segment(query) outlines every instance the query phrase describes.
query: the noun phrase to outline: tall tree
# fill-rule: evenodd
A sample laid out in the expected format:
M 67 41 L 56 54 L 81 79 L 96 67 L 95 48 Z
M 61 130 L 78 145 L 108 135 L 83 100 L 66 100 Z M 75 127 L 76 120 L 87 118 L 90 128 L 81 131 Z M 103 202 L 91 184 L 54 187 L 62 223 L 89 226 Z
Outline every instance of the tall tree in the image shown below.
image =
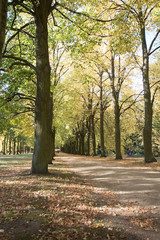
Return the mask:
M 0 0 L 0 64 L 1 66 L 2 52 L 5 39 L 6 22 L 7 20 L 7 11 L 8 1 L 6 0 Z
M 106 89 L 106 82 L 107 78 L 104 77 L 105 72 L 103 68 L 103 66 L 96 64 L 96 72 L 98 76 L 98 79 L 97 84 L 99 88 L 99 101 L 100 119 L 100 137 L 101 153 L 101 157 L 105 157 L 105 149 L 104 128 L 104 114 L 106 110 L 109 106 L 110 99 L 109 98 L 108 94 L 108 89 Z
M 123 21 L 122 16 L 123 14 L 125 15 L 127 19 L 132 19 L 134 24 L 134 31 L 138 33 L 141 42 L 142 54 L 143 63 L 141 68 L 142 72 L 144 95 L 145 122 L 144 125 L 144 161 L 147 163 L 156 161 L 156 160 L 153 155 L 152 150 L 152 125 L 153 107 L 153 103 L 151 95 L 150 83 L 149 78 L 149 59 L 152 54 L 157 50 L 160 48 L 160 46 L 155 46 L 154 48 L 154 43 L 155 43 L 160 33 L 160 29 L 157 29 L 157 31 L 150 44 L 148 48 L 147 43 L 147 29 L 152 20 L 151 15 L 155 9 L 159 7 L 159 1 L 154 1 L 150 0 L 150 1 L 143 0 L 143 1 L 139 0 L 135 2 L 129 1 L 131 0 L 125 1 L 120 0 L 120 2 L 114 2 L 117 7 L 121 12 L 121 19 L 124 25 L 124 21 Z
M 36 60 L 37 82 L 37 91 L 35 107 L 35 141 L 33 158 L 32 163 L 32 173 L 48 173 L 48 163 L 50 160 L 50 143 L 52 128 L 52 116 L 53 112 L 52 105 L 52 99 L 50 93 L 50 66 L 49 62 L 48 41 L 48 17 L 51 11 L 55 8 L 56 4 L 52 7 L 52 0 L 41 0 L 38 2 L 33 0 L 34 13 L 36 28 Z
M 114 108 L 115 128 L 115 141 L 116 159 L 122 159 L 121 146 L 121 136 L 120 117 L 122 113 L 123 113 L 131 107 L 136 102 L 137 98 L 133 99 L 134 94 L 132 94 L 124 99 L 122 97 L 122 86 L 125 80 L 129 77 L 130 73 L 133 69 L 131 58 L 126 55 L 122 56 L 124 55 L 116 53 L 113 49 L 110 52 L 110 57 L 106 56 L 108 58 L 110 62 L 110 66 L 106 64 L 106 71 L 108 74 L 109 78 L 111 82 L 111 88 L 114 104 Z M 131 101 L 129 104 L 127 103 Z M 127 104 L 127 106 L 123 106 Z M 120 97 L 121 94 L 121 99 Z

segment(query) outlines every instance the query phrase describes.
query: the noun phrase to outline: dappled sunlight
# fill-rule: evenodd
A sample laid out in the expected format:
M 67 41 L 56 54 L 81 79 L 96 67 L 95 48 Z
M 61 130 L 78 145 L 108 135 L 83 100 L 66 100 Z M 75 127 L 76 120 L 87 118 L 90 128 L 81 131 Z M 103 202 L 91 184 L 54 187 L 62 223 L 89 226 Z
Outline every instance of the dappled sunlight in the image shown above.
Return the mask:
M 8 169 L 3 167 L 1 169 L 2 178 L 0 180 L 0 220 L 2 223 L 1 227 L 3 231 L 0 232 L 2 238 L 9 239 L 9 234 L 13 235 L 22 234 L 23 231 L 28 233 L 31 228 L 30 221 L 35 227 L 35 233 L 33 230 L 33 239 L 39 239 L 43 231 L 44 239 L 48 240 L 51 237 L 55 239 L 77 239 L 75 238 L 81 239 L 81 236 L 87 237 L 87 239 L 91 239 L 98 234 L 101 229 L 93 224 L 98 214 L 98 208 L 93 206 L 97 204 L 92 198 L 93 187 L 85 183 L 79 179 L 72 173 L 68 171 L 63 167 L 59 168 L 60 164 L 59 163 L 53 164 L 50 168 L 50 174 L 44 176 L 40 175 L 29 175 L 29 161 L 26 161 L 25 172 L 23 166 L 17 168 L 17 162 L 14 162 Z M 111 231 L 104 227 L 103 230 L 104 237 L 107 233 L 111 236 L 118 236 L 120 231 L 115 232 Z M 23 229 L 19 230 L 17 224 Z M 19 223 L 19 219 L 21 219 L 21 224 Z
M 19 158 L 20 165 L 18 166 L 18 162 L 10 161 L 11 164 L 7 167 L 1 166 L 0 181 L 0 221 L 3 223 L 1 227 L 4 231 L 3 235 L 7 239 L 8 230 L 12 235 L 15 228 L 14 235 L 17 230 L 17 225 L 21 219 L 23 231 L 27 231 L 26 226 L 31 229 L 31 225 L 26 222 L 32 221 L 32 226 L 35 225 L 35 232 L 33 232 L 33 239 L 39 239 L 43 232 L 44 240 L 53 239 L 83 239 L 98 239 L 98 236 L 102 236 L 102 239 L 126 239 L 121 231 L 119 222 L 123 221 L 127 224 L 135 225 L 141 228 L 158 231 L 155 220 L 146 215 L 151 212 L 155 212 L 156 208 L 146 205 L 148 207 L 143 207 L 136 200 L 132 201 L 127 200 L 129 195 L 133 196 L 139 194 L 144 195 L 153 194 L 154 190 L 150 181 L 151 177 L 147 177 L 148 173 L 147 171 L 146 178 L 148 182 L 147 187 L 150 186 L 150 190 L 146 190 L 139 177 L 133 176 L 135 181 L 134 185 L 139 184 L 144 190 L 133 190 L 130 181 L 133 178 L 130 175 L 128 180 L 123 173 L 129 169 L 111 167 L 103 165 L 102 168 L 99 164 L 93 163 L 87 167 L 87 162 L 81 167 L 76 162 L 76 167 L 82 171 L 83 180 L 79 178 L 72 172 L 67 169 L 67 163 L 65 166 L 63 161 L 71 161 L 71 157 L 63 158 L 57 158 L 49 168 L 49 174 L 45 175 L 30 175 L 30 169 L 31 159 L 24 161 L 22 166 Z M 88 173 L 89 179 L 90 184 L 85 180 Z M 123 196 L 126 201 L 119 201 L 122 199 L 118 196 Z M 126 190 L 125 184 L 129 184 L 130 188 Z M 112 184 L 114 191 L 109 191 Z M 118 186 L 125 188 L 120 190 Z M 12 223 L 12 228 L 8 226 Z M 95 182 L 100 183 L 96 186 Z M 145 215 L 145 222 L 143 220 Z
M 155 216 L 160 213 L 160 206 L 159 202 L 160 192 L 160 175 L 158 171 L 149 170 L 148 167 L 142 165 L 140 166 L 128 166 L 113 160 L 109 162 L 105 159 L 101 160 L 92 158 L 86 158 L 76 157 L 71 155 L 66 161 L 70 169 L 78 174 L 91 183 L 99 189 L 103 189 L 100 194 L 103 194 L 104 198 L 105 192 L 111 201 L 102 202 L 98 208 L 98 206 L 93 208 L 93 211 L 97 211 L 101 216 L 108 218 L 109 215 L 112 221 L 118 224 L 118 220 L 115 220 L 115 218 L 124 221 L 124 218 L 129 220 L 129 222 L 141 228 L 144 228 L 148 230 L 153 230 L 157 232 L 159 231 L 156 223 L 157 219 Z M 109 190 L 112 190 L 113 197 L 109 196 Z M 128 161 L 126 158 L 124 161 Z M 132 159 L 133 163 L 135 160 Z

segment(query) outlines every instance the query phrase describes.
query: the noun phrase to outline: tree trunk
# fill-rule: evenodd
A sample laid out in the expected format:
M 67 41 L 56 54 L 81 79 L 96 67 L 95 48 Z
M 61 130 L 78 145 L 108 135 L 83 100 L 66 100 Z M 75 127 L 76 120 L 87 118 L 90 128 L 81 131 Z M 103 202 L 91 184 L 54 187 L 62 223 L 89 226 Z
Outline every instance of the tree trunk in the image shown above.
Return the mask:
M 50 105 L 49 103 L 50 108 L 50 112 L 51 116 L 49 120 L 51 121 L 47 123 L 49 124 L 50 137 L 49 144 L 50 144 L 49 149 L 50 149 L 49 151 L 49 155 L 50 153 L 48 164 L 52 164 L 53 154 L 54 142 L 54 138 L 52 126 L 53 118 L 53 96 L 51 96 L 50 99 Z
M 78 154 L 81 155 L 82 144 L 81 137 L 82 136 L 79 136 L 79 140 L 78 149 Z
M 80 136 L 80 154 L 83 155 L 85 154 L 84 150 L 84 146 L 85 132 L 84 124 L 82 121 L 81 125 Z
M 0 0 L 0 65 L 1 67 L 2 53 L 3 47 L 5 39 L 5 31 L 6 27 L 7 15 L 7 11 L 8 1 L 6 0 Z
M 19 149 L 21 155 L 23 151 L 23 146 L 22 139 L 20 139 L 20 146 Z
M 3 144 L 3 155 L 6 155 L 6 137 L 4 137 Z
M 89 120 L 91 120 L 89 116 L 86 123 L 87 129 L 87 153 L 86 153 L 88 157 L 90 154 L 90 143 L 91 129 L 91 121 Z
M 13 153 L 15 156 L 16 148 L 16 138 L 14 136 L 13 143 Z
M 100 134 L 101 150 L 101 157 L 105 157 L 104 141 L 104 116 L 103 101 L 103 94 L 102 79 L 102 75 L 100 78 Z
M 8 153 L 8 135 L 5 140 L 5 144 L 6 154 Z
M 54 126 L 53 128 L 53 153 L 52 158 L 54 161 L 55 151 L 55 140 L 56 130 Z
M 111 62 L 111 73 L 112 71 L 111 80 L 111 84 L 112 94 L 114 101 L 114 111 L 115 127 L 115 143 L 116 159 L 119 160 L 117 159 L 122 159 L 121 148 L 121 142 L 120 125 L 120 117 L 119 100 L 119 91 L 115 89 L 115 69 L 114 60 L 114 56 L 112 53 Z
M 116 159 L 119 160 L 117 159 L 122 159 L 121 150 L 121 141 L 120 126 L 120 112 L 118 102 L 115 101 L 114 104 L 115 104 L 114 108 L 115 122 L 115 139 L 116 155 Z
M 93 156 L 96 156 L 96 144 L 95 129 L 94 116 L 92 113 L 91 118 L 91 126 L 92 140 L 92 144 Z
M 83 133 L 81 136 L 81 155 L 84 155 L 85 154 L 84 149 L 84 137 L 85 137 Z
M 35 16 L 36 28 L 36 58 L 37 80 L 37 90 L 35 106 L 35 135 L 34 152 L 32 162 L 32 168 L 31 172 L 39 174 L 46 174 L 48 171 L 48 163 L 50 159 L 50 132 L 51 134 L 50 124 L 52 121 L 52 114 L 50 110 L 50 67 L 49 63 L 48 44 L 48 29 L 47 24 L 49 9 L 49 4 L 47 0 L 40 0 L 38 6 L 35 11 L 36 12 Z
M 9 155 L 11 155 L 11 146 L 12 148 L 11 144 L 11 140 L 12 140 L 10 136 L 9 139 Z
M 141 38 L 142 46 L 143 64 L 143 69 L 142 67 L 143 73 L 143 79 L 144 97 L 144 101 L 145 117 L 144 130 L 143 134 L 144 138 L 144 161 L 145 163 L 156 162 L 157 160 L 153 157 L 152 148 L 152 105 L 150 88 L 149 79 L 149 55 L 148 55 L 146 39 L 145 27 L 142 21 L 141 26 Z
M 17 154 L 19 154 L 19 135 L 17 138 Z
M 76 131 L 76 138 L 75 149 L 75 153 L 78 154 L 78 148 L 79 150 L 78 144 L 79 140 L 78 139 L 78 133 Z

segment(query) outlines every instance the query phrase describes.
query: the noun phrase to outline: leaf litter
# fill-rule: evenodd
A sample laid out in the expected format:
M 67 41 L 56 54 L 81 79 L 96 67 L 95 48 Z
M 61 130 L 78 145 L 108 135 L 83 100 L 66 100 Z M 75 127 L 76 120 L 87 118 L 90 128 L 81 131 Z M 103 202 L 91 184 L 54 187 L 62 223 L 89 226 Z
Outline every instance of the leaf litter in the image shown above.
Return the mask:
M 114 227 L 111 221 L 109 226 L 102 220 L 110 216 L 114 217 L 124 213 L 129 212 L 128 216 L 124 215 L 132 224 L 145 229 L 157 230 L 154 220 L 145 215 L 150 209 L 139 208 L 133 203 L 129 203 L 125 205 L 120 204 L 112 191 L 100 190 L 88 184 L 67 169 L 62 161 L 55 161 L 49 170 L 49 174 L 44 176 L 40 175 L 29 175 L 31 159 L 27 159 L 19 160 L 19 164 L 14 164 L 14 159 L 7 167 L 1 164 L 0 183 L 0 239 L 7 240 L 19 240 L 23 239 L 58 240 L 76 239 L 99 240 L 114 240 L 129 239 L 122 228 Z M 95 196 L 102 200 L 100 203 Z

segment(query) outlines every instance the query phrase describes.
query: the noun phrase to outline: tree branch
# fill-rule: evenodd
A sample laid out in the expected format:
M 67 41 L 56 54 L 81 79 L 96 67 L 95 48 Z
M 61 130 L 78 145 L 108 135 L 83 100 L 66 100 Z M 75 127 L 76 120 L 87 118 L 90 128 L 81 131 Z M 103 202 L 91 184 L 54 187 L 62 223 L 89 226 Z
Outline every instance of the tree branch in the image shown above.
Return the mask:
M 63 4 L 59 3 L 57 3 L 57 6 L 60 6 L 68 11 L 72 13 L 86 17 L 89 19 L 100 22 L 105 22 L 103 23 L 111 22 L 116 19 L 102 20 L 104 19 L 102 19 L 91 17 L 88 13 L 80 12 L 77 11 L 69 8 Z
M 10 37 L 7 41 L 5 46 L 4 53 L 5 53 L 8 45 L 11 40 L 16 37 L 17 34 L 18 36 L 19 32 L 22 32 L 24 28 L 25 28 L 30 25 L 34 23 L 34 21 L 30 21 L 32 22 L 29 22 L 24 25 L 19 29 L 17 29 L 17 32 Z M 11 29 L 13 29 L 12 26 Z
M 125 112 L 127 110 L 134 104 L 138 101 L 137 100 L 139 97 L 143 92 L 143 90 L 138 94 L 133 94 L 128 97 L 121 103 L 120 110 L 120 112 L 123 106 L 128 100 L 134 96 L 138 95 L 137 96 L 135 99 L 136 100 L 132 100 L 134 101 L 125 109 L 123 111 L 121 114 Z
M 18 6 L 18 5 L 25 9 L 27 12 L 25 12 L 33 16 L 34 14 L 34 12 L 24 4 L 23 5 L 23 1 L 15 0 L 14 0 L 7 5 L 12 6 Z
M 153 45 L 157 38 L 160 32 L 160 29 L 159 29 L 156 34 L 151 43 L 149 49 L 149 54 L 150 56 L 153 52 L 153 50 L 151 54 L 151 52 Z M 160 46 L 159 45 L 159 47 L 160 47 Z
M 13 65 L 23 65 L 24 67 L 24 65 L 28 66 L 35 71 L 36 71 L 36 67 L 32 64 L 26 60 L 19 57 L 16 57 L 12 55 L 4 55 L 3 58 L 12 59 L 19 61 L 21 62 L 16 62 L 11 64 L 11 69 Z
M 157 86 L 153 94 L 152 101 L 151 100 L 152 107 L 155 99 L 156 93 L 159 88 L 159 86 Z
M 89 35 L 92 35 L 90 33 L 86 31 L 81 27 L 78 25 L 72 20 L 68 17 L 61 11 L 58 9 L 56 9 L 62 16 L 71 22 L 75 25 L 81 30 Z
M 159 49 L 160 47 L 159 45 L 158 47 L 153 50 L 153 51 L 149 53 L 149 56 Z
M 155 8 L 156 4 L 149 10 L 149 11 L 145 18 L 145 20 L 147 20 L 150 14 L 153 10 Z

